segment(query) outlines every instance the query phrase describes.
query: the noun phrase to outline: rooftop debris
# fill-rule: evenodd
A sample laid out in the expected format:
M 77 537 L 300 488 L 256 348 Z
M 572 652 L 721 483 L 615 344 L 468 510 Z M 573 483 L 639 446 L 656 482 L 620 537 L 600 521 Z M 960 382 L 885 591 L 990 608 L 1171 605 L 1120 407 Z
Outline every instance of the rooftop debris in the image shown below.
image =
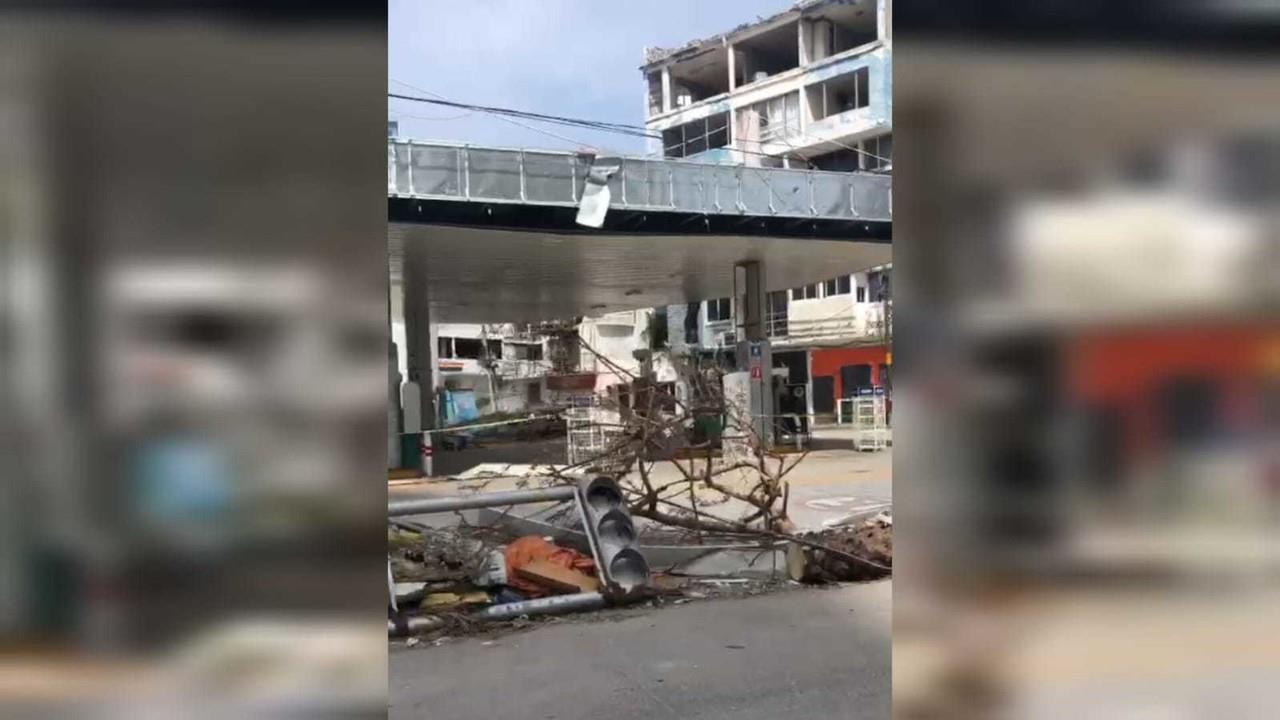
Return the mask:
M 699 54 L 708 45 L 718 46 L 727 44 L 745 31 L 753 30 L 759 27 L 772 24 L 793 15 L 797 17 L 827 5 L 856 3 L 858 0 L 799 0 L 786 10 L 764 17 L 757 17 L 754 21 L 741 24 L 726 32 L 688 42 L 675 48 L 648 47 L 644 48 L 644 63 L 642 69 L 677 56 L 693 56 Z

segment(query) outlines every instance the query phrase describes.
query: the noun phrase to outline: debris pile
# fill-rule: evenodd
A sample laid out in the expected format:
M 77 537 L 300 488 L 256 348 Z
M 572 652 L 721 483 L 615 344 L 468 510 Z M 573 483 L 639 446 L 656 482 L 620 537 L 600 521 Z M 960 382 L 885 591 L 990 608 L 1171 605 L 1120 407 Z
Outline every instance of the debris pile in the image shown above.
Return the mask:
M 799 538 L 824 547 L 791 543 L 787 555 L 788 575 L 794 580 L 806 583 L 818 583 L 874 580 L 890 575 L 892 571 L 892 515 L 886 511 L 855 525 L 839 526 L 821 531 L 802 534 Z
M 549 597 L 598 592 L 599 586 L 592 557 L 575 549 L 561 546 L 541 536 L 523 536 L 510 541 L 491 530 L 468 527 L 439 530 L 423 527 L 408 527 L 402 523 L 389 529 L 388 542 L 392 580 L 395 596 L 394 617 L 388 629 L 394 635 L 434 632 L 462 633 L 471 630 L 480 620 L 531 615 L 523 609 L 529 601 L 547 603 L 543 610 L 557 606 Z M 568 609 L 576 609 L 583 603 L 562 606 Z

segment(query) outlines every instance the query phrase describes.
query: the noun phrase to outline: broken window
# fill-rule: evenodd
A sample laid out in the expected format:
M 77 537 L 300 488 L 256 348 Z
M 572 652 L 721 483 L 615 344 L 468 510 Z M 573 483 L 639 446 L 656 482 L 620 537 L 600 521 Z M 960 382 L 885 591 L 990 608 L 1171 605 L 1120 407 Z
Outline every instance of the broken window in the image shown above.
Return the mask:
M 502 341 L 499 339 L 490 339 L 485 341 L 485 353 L 488 358 L 497 359 L 502 359 Z
M 437 357 L 443 359 L 450 359 L 455 357 L 453 350 L 453 338 L 442 336 L 437 338 Z
M 471 338 L 453 338 L 454 352 L 453 357 L 464 359 L 480 359 L 484 352 L 484 344 L 482 340 Z
M 649 347 L 654 350 L 667 348 L 669 341 L 668 311 L 666 306 L 655 307 L 649 321 L 648 333 L 649 337 Z
M 811 284 L 791 289 L 791 299 L 794 301 L 799 300 L 814 299 L 818 298 L 818 284 Z
M 513 343 L 512 346 L 514 359 L 532 361 L 538 361 L 543 359 L 543 350 L 542 346 L 538 344 L 518 343 Z
M 811 157 L 809 161 L 815 169 L 840 172 L 849 172 L 861 169 L 861 153 L 850 149 L 842 148 L 825 154 Z
M 726 321 L 731 319 L 732 315 L 732 304 L 730 298 L 721 298 L 706 301 L 707 309 L 706 318 L 708 322 Z
M 725 147 L 729 144 L 728 129 L 728 112 L 716 114 L 671 128 L 663 131 L 664 157 L 683 157 L 695 155 L 711 149 Z
M 786 137 L 792 137 L 800 133 L 799 103 L 799 93 L 797 92 L 770 99 L 761 104 L 760 116 L 761 130 L 760 135 L 762 140 L 767 140 Z
M 788 335 L 788 294 L 786 290 L 767 293 L 767 320 L 766 325 L 767 335 L 771 337 L 784 336 Z
M 699 303 L 687 303 L 684 321 L 685 343 L 691 345 L 699 344 L 699 325 L 698 321 L 699 309 Z
M 800 93 L 797 91 L 765 100 L 737 110 L 737 139 L 744 147 L 752 143 L 759 143 L 793 137 L 800 135 Z M 781 167 L 783 163 L 780 157 L 773 166 Z
M 862 141 L 861 146 L 860 160 L 862 169 L 874 171 L 888 171 L 892 169 L 892 134 L 887 134 Z
M 671 80 L 672 103 L 674 108 L 683 108 L 729 91 L 728 49 L 722 46 L 717 45 L 692 56 L 680 60 L 668 67 Z
M 807 62 L 815 62 L 870 43 L 877 39 L 879 30 L 877 22 L 875 4 L 857 3 L 828 3 L 818 11 L 806 15 L 803 36 L 808 47 Z
M 820 120 L 834 115 L 870 106 L 869 75 L 870 67 L 861 67 L 849 73 L 807 87 L 805 91 L 811 114 L 814 120 Z
M 649 116 L 658 115 L 665 111 L 663 100 L 663 93 L 662 72 L 659 70 L 648 74 L 648 112 Z
M 792 22 L 736 42 L 734 47 L 738 53 L 735 59 L 736 81 L 739 86 L 759 81 L 800 66 L 797 22 Z
M 845 295 L 850 294 L 851 288 L 850 277 L 846 275 L 825 281 L 824 286 L 824 295 L 828 297 L 839 295 Z
M 868 285 L 869 289 L 868 293 L 872 302 L 882 302 L 891 298 L 890 279 L 890 272 L 886 270 L 884 271 L 874 271 L 868 274 Z

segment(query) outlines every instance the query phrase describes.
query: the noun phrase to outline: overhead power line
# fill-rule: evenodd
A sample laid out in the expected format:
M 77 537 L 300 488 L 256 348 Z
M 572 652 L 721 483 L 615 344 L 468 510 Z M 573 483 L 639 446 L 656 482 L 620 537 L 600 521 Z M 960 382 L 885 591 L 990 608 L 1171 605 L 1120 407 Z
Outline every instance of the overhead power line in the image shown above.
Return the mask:
M 422 103 L 489 114 L 527 129 L 581 145 L 587 144 L 517 122 L 514 118 L 535 121 L 651 139 L 664 140 L 662 132 L 654 132 L 642 126 L 591 120 L 492 106 L 487 106 L 451 101 L 438 94 L 402 81 L 391 80 L 433 97 L 421 97 L 388 92 L 389 98 Z M 822 139 L 799 131 L 800 136 L 813 140 L 830 143 L 860 155 L 867 156 L 881 163 L 888 163 L 887 159 L 856 146 L 852 146 L 830 139 Z M 779 158 L 780 156 L 740 147 L 730 149 L 741 154 L 770 158 Z M 708 128 L 700 139 L 705 143 L 713 133 L 728 132 L 727 127 L 713 129 Z M 664 145 L 664 151 L 689 145 L 689 140 L 683 140 L 673 145 Z M 796 149 L 786 138 L 778 138 L 789 147 Z M 807 165 L 813 167 L 810 161 L 802 158 Z
M 501 115 L 494 115 L 496 119 L 517 127 L 550 137 L 577 147 L 589 147 L 590 144 L 541 128 L 521 122 L 515 119 Z M 401 80 L 389 78 L 390 82 L 398 84 L 441 100 L 446 100 L 444 96 L 426 89 Z
M 388 92 L 388 97 L 396 99 L 432 104 L 459 109 L 483 112 L 495 115 L 506 116 L 605 131 L 641 137 L 660 139 L 662 135 L 648 131 L 643 127 L 610 122 L 589 120 L 497 107 L 456 102 L 438 98 L 427 98 Z

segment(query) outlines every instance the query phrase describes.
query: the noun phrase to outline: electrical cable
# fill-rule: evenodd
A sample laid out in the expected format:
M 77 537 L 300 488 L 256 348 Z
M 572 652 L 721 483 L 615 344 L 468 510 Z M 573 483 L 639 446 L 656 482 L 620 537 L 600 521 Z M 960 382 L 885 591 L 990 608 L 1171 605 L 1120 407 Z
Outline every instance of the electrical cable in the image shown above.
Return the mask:
M 426 103 L 498 115 L 601 130 L 642 137 L 658 138 L 661 136 L 640 127 L 602 121 L 587 120 L 491 106 L 487 106 L 456 102 L 444 99 L 419 97 L 388 92 L 388 97 L 395 99 Z
M 588 147 L 594 148 L 599 146 L 593 143 L 588 143 L 520 122 L 510 117 L 497 113 L 494 117 L 515 126 L 569 143 L 579 148 Z M 396 83 L 426 94 L 443 101 L 448 100 L 443 96 L 421 87 L 390 77 L 390 82 Z M 600 148 L 618 155 L 612 148 Z

